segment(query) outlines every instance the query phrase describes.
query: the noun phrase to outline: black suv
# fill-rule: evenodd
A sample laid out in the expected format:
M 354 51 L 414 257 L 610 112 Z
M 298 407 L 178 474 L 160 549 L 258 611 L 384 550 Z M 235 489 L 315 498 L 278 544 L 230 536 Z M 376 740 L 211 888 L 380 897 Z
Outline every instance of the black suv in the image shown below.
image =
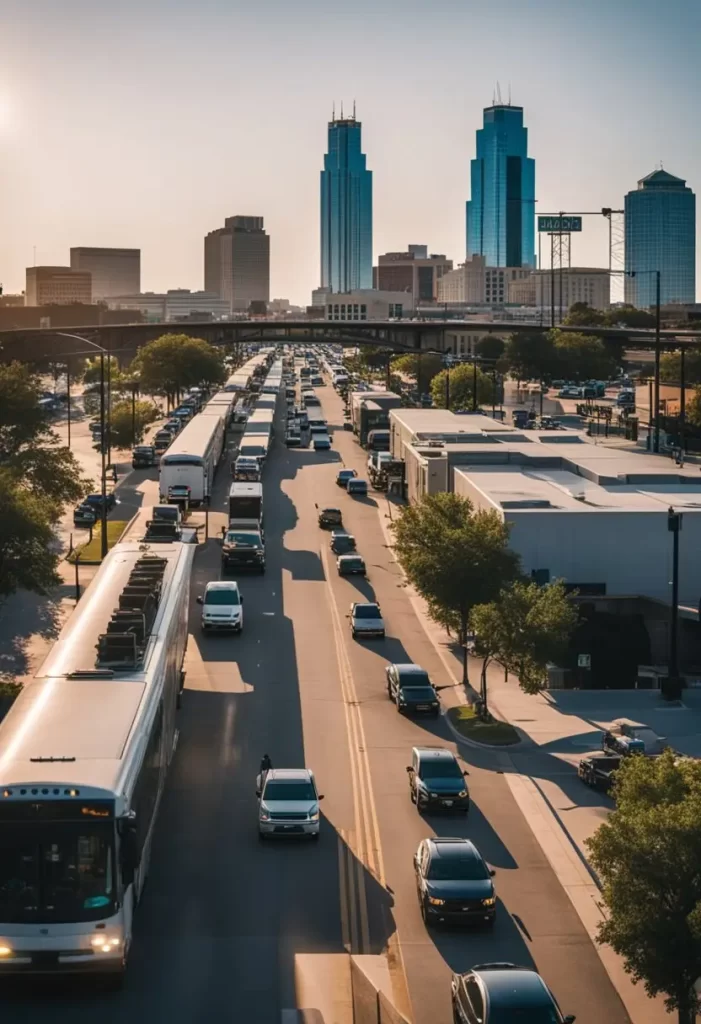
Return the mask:
M 553 995 L 539 974 L 531 969 L 504 962 L 477 965 L 464 974 L 454 974 L 451 983 L 454 1024 L 490 1024 L 497 1021 L 522 1020 L 547 1021 L 547 1024 L 574 1024 L 574 1015 L 563 1016 Z
M 407 768 L 411 798 L 420 812 L 429 809 L 437 809 L 468 814 L 470 805 L 469 792 L 464 777 L 469 773 L 461 768 L 453 752 L 444 747 L 414 747 L 412 751 L 412 763 Z
M 386 666 L 387 690 L 389 698 L 395 702 L 398 712 L 403 713 L 429 714 L 436 718 L 440 713 L 440 707 L 438 695 L 430 680 L 428 674 L 418 665 L 411 663 L 405 664 L 390 664 Z
M 494 874 L 472 842 L 465 838 L 434 837 L 421 841 L 414 860 L 417 889 L 423 920 L 428 925 L 440 923 L 474 923 L 494 925 L 496 913 L 496 898 L 492 878 Z

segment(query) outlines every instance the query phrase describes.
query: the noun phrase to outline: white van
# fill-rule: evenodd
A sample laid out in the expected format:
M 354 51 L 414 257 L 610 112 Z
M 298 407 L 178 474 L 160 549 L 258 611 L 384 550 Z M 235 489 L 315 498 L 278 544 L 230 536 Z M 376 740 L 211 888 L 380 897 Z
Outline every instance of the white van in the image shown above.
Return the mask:
M 235 581 L 211 581 L 206 586 L 204 595 L 198 596 L 197 601 L 202 607 L 201 627 L 203 632 L 214 630 L 223 630 L 241 633 L 243 624 L 243 598 L 240 593 L 238 585 Z

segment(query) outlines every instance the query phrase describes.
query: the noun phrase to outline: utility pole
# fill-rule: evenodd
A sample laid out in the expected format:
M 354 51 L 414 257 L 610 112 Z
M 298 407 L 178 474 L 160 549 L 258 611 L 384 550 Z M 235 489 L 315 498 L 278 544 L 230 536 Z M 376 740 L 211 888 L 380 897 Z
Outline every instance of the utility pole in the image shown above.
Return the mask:
M 101 349 L 100 356 L 100 409 L 101 443 L 100 447 L 101 457 L 101 558 L 105 558 L 108 552 L 106 494 L 106 427 L 105 404 L 105 352 Z
M 679 595 L 679 536 L 682 526 L 682 513 L 676 512 L 671 505 L 668 511 L 668 529 L 673 535 L 672 595 L 670 625 L 669 656 L 669 676 L 675 683 L 679 678 L 678 651 L 678 617 Z
M 659 454 L 660 442 L 660 424 L 659 419 L 660 389 L 661 329 L 661 274 L 658 269 L 655 273 L 656 279 L 656 313 L 655 317 L 654 384 L 655 419 L 654 436 L 654 451 Z

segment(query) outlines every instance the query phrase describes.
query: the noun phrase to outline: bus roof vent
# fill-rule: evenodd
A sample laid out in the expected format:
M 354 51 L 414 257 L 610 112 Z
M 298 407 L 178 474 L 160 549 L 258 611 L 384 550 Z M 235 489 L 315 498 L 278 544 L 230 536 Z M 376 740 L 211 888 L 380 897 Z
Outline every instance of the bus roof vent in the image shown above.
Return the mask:
M 148 555 L 140 557 L 132 570 L 126 585 L 119 596 L 119 606 L 114 609 L 106 631 L 98 637 L 96 664 L 98 668 L 110 668 L 116 671 L 134 669 L 142 663 L 145 650 L 156 616 L 162 592 L 167 559 Z

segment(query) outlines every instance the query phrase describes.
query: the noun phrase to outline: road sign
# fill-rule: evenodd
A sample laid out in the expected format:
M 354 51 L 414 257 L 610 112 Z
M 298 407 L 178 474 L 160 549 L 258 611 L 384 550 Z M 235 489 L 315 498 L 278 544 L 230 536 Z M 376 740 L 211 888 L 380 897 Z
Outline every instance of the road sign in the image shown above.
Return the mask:
M 579 668 L 590 669 L 591 667 L 591 654 L 578 654 L 578 659 L 577 663 Z
M 582 218 L 577 216 L 538 216 L 538 231 L 550 233 L 569 233 L 582 231 Z

